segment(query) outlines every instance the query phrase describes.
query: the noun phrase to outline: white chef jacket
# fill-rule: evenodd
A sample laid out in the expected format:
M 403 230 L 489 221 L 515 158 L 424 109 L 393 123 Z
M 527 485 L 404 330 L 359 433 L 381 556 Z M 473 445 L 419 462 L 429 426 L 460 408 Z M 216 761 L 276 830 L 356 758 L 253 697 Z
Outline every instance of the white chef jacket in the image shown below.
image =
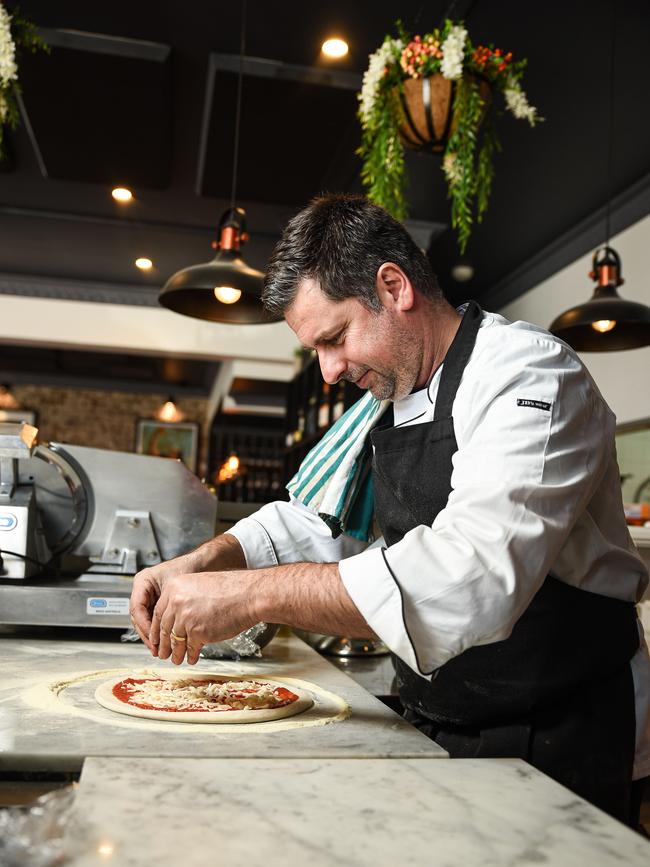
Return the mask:
M 430 526 L 417 526 L 387 550 L 380 541 L 370 547 L 346 535 L 333 540 L 325 523 L 297 501 L 270 503 L 229 530 L 240 542 L 250 569 L 290 562 L 338 562 L 343 584 L 367 623 L 392 651 L 423 677 L 470 647 L 506 639 L 549 573 L 572 586 L 632 602 L 639 601 L 648 583 L 648 573 L 631 540 L 622 511 L 619 475 L 614 444 L 615 418 L 576 354 L 563 342 L 536 326 L 485 313 L 453 403 L 452 413 L 458 448 L 452 459 L 451 493 L 447 504 Z M 650 774 L 650 660 L 641 627 L 642 646 L 632 661 L 637 711 L 637 778 Z M 395 426 L 431 422 L 440 380 L 441 366 L 426 387 L 394 403 Z

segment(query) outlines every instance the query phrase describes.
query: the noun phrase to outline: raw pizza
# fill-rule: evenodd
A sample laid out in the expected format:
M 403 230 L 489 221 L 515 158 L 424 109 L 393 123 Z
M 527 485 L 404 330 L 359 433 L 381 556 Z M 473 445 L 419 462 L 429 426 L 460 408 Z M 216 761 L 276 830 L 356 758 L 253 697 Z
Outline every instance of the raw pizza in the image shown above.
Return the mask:
M 194 723 L 218 723 L 225 724 L 262 722 L 292 716 L 303 712 L 313 706 L 313 700 L 308 693 L 291 685 L 291 690 L 281 682 L 254 677 L 249 678 L 201 673 L 190 673 L 168 677 L 148 673 L 112 679 L 98 686 L 94 696 L 98 703 L 109 710 L 143 718 Z

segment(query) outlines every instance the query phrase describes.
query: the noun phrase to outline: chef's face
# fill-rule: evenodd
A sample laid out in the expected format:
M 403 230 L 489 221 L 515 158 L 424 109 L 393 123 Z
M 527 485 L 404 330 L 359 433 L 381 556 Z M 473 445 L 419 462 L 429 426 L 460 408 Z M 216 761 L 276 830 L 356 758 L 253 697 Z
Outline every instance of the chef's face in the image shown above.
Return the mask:
M 384 307 L 378 312 L 371 311 L 355 298 L 336 301 L 328 298 L 313 279 L 301 281 L 295 299 L 285 315 L 286 320 L 304 347 L 317 349 L 323 379 L 332 385 L 342 379 L 356 383 L 360 388 L 369 389 L 376 398 L 396 400 L 406 396 L 415 386 L 421 363 L 421 347 L 397 316 Z

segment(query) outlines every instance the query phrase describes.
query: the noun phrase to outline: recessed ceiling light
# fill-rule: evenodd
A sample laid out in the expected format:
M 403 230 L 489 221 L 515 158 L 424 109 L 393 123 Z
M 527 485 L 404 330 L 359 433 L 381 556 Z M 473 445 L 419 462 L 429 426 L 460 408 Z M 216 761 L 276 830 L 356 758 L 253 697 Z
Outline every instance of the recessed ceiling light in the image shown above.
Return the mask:
M 454 280 L 458 282 L 466 282 L 472 279 L 474 275 L 474 268 L 469 262 L 460 262 L 451 268 L 451 274 Z
M 150 270 L 153 266 L 153 261 L 145 257 L 141 257 L 137 259 L 136 258 L 135 263 L 136 267 L 142 270 Z
M 122 187 L 118 187 L 113 189 L 111 194 L 113 198 L 117 201 L 122 202 L 129 202 L 133 198 L 133 194 L 129 189 Z
M 341 58 L 348 54 L 348 44 L 343 40 L 339 38 L 330 38 L 323 43 L 321 50 L 324 55 L 330 58 Z

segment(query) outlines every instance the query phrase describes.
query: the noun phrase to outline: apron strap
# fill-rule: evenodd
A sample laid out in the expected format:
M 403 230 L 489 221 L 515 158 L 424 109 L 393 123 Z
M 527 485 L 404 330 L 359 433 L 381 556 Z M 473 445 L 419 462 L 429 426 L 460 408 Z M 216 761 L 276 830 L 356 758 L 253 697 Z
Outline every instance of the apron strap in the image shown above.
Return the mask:
M 483 311 L 476 301 L 470 300 L 468 304 L 455 337 L 446 354 L 442 368 L 441 379 L 434 412 L 434 421 L 451 417 L 453 402 L 467 362 L 474 348 L 475 340 L 483 315 Z

